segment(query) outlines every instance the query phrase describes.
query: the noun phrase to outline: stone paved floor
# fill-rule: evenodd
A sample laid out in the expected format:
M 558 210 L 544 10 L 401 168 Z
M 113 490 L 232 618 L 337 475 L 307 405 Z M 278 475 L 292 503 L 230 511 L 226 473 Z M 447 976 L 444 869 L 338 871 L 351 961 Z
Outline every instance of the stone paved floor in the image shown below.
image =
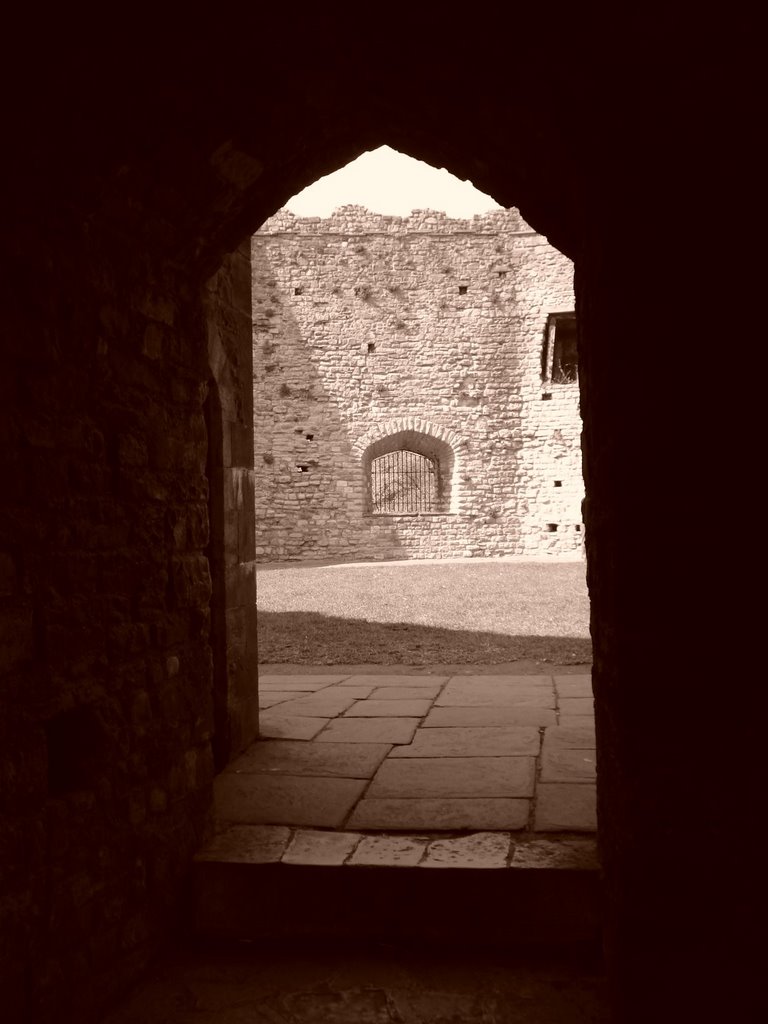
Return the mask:
M 248 844 L 248 858 L 318 863 L 391 863 L 436 866 L 470 858 L 480 866 L 498 866 L 546 849 L 546 840 L 554 838 L 567 857 L 581 857 L 595 828 L 595 743 L 590 675 L 464 675 L 343 674 L 265 675 L 260 677 L 261 737 L 216 780 L 217 818 L 228 834 L 219 840 L 229 847 Z

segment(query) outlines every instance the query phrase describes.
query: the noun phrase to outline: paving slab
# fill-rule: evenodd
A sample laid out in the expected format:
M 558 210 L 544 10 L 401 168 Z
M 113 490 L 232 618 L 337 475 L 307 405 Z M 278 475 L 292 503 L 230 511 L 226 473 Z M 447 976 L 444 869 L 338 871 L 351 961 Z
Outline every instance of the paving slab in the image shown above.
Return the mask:
M 575 675 L 554 675 L 554 681 L 558 694 L 562 697 L 593 697 L 592 682 L 591 675 Z
M 260 709 L 266 709 L 289 700 L 295 699 L 296 695 L 295 691 L 293 692 L 277 692 L 259 693 L 258 698 L 258 705 Z
M 436 706 L 447 707 L 453 706 L 468 707 L 537 707 L 554 709 L 555 705 L 554 687 L 547 677 L 455 677 L 445 687 L 436 700 Z M 546 684 L 537 682 L 529 685 L 517 682 L 528 678 L 547 680 Z
M 520 691 L 543 688 L 548 690 L 553 687 L 553 677 L 549 675 L 529 675 L 495 674 L 482 675 L 478 674 L 469 674 L 465 675 L 455 675 L 449 678 L 450 687 L 466 686 L 473 689 L 484 688 L 489 689 L 494 688 L 515 689 Z
M 534 757 L 480 757 L 458 758 L 414 758 L 397 760 L 389 759 L 384 762 L 374 777 L 366 795 L 370 798 L 491 797 L 529 797 L 533 795 L 534 781 Z
M 591 725 L 594 729 L 594 716 L 574 715 L 565 715 L 560 713 L 558 717 L 560 727 L 567 727 L 580 725 L 582 726 Z
M 507 834 L 496 832 L 482 832 L 469 836 L 433 841 L 428 848 L 426 856 L 421 863 L 421 867 L 440 868 L 506 868 L 508 861 L 512 838 Z
M 544 750 L 541 761 L 540 782 L 593 782 L 596 778 L 596 755 L 594 750 L 553 748 L 549 747 Z
M 556 712 L 552 709 L 533 706 L 529 707 L 442 707 L 434 706 L 422 724 L 422 728 L 485 727 L 516 726 L 555 726 L 557 721 Z
M 240 756 L 228 766 L 227 771 L 238 773 L 301 775 L 354 778 L 371 778 L 391 748 L 389 744 L 334 742 L 318 743 L 284 740 L 266 740 L 254 743 Z
M 282 858 L 283 863 L 325 866 L 339 866 L 345 862 L 362 838 L 360 834 L 354 833 L 311 830 L 297 830 Z
M 594 717 L 594 699 L 591 697 L 587 698 L 563 698 L 558 701 L 558 709 L 562 714 L 570 716 L 589 716 Z
M 292 831 L 288 827 L 264 825 L 231 825 L 216 836 L 195 858 L 196 861 L 205 861 L 258 864 L 279 862 L 284 853 Z
M 481 755 L 487 757 L 522 755 L 537 756 L 540 748 L 540 731 L 534 727 L 488 727 L 482 728 L 454 727 L 422 729 L 417 731 L 411 744 L 398 747 L 391 752 L 390 757 L 395 758 L 422 757 L 476 757 Z
M 353 866 L 411 867 L 417 865 L 423 856 L 427 846 L 427 841 L 408 837 L 388 836 L 364 837 L 348 862 Z
M 358 803 L 348 822 L 349 828 L 412 831 L 452 831 L 472 829 L 516 831 L 527 827 L 531 801 L 526 799 L 492 798 L 457 799 L 453 798 L 433 799 L 365 798 Z
M 346 677 L 341 685 L 347 686 L 364 685 L 372 685 L 376 687 L 387 687 L 391 686 L 400 687 L 406 686 L 431 687 L 436 684 L 441 685 L 449 680 L 449 676 L 399 675 L 358 674 Z
M 554 840 L 548 839 L 535 839 L 517 843 L 514 850 L 512 866 L 516 868 L 535 869 L 599 870 L 599 863 L 596 840 L 591 838 Z
M 340 675 L 306 675 L 302 674 L 288 675 L 267 675 L 259 675 L 258 685 L 260 692 L 275 691 L 298 691 L 315 692 L 333 684 L 339 683 L 347 677 Z
M 340 684 L 327 687 L 322 691 L 323 695 L 340 694 L 357 699 L 362 699 L 370 697 L 375 687 L 371 685 L 345 686 Z
M 370 696 L 374 699 L 385 700 L 399 700 L 433 698 L 437 696 L 441 689 L 441 685 L 437 684 L 429 687 L 425 686 L 413 687 L 414 686 L 403 687 L 377 687 Z
M 384 744 L 406 744 L 411 741 L 419 723 L 417 718 L 344 718 L 331 719 L 326 728 L 316 736 L 316 743 L 340 742 Z
M 277 824 L 337 828 L 341 826 L 367 785 L 367 781 L 358 779 L 279 776 L 244 774 L 225 772 L 214 781 L 217 814 L 222 821 L 237 823 L 264 824 Z
M 596 742 L 594 721 L 584 716 L 571 716 L 569 723 L 546 728 L 544 734 L 544 749 L 550 748 L 555 749 L 595 749 Z
M 368 699 L 358 701 L 346 711 L 345 717 L 413 717 L 420 718 L 426 715 L 430 709 L 432 701 L 428 699 L 422 700 L 374 700 Z
M 355 697 L 336 692 L 332 694 L 318 693 L 296 698 L 282 705 L 286 714 L 294 714 L 306 717 L 314 717 L 331 718 L 341 714 L 355 703 Z
M 535 831 L 597 831 L 595 785 L 571 783 L 546 783 L 540 782 L 537 787 L 534 827 Z
M 261 738 L 280 738 L 302 740 L 312 740 L 327 724 L 329 719 L 291 715 L 284 712 L 281 707 L 267 711 L 260 715 L 259 722 L 259 733 Z

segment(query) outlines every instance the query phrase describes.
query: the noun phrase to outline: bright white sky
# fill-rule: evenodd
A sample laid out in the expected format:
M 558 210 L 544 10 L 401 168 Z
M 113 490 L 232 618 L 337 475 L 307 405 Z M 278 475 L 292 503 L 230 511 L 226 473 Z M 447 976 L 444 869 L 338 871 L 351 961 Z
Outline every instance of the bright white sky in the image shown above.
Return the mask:
M 407 216 L 413 209 L 429 209 L 446 212 L 450 216 L 463 218 L 501 208 L 491 197 L 479 191 L 470 183 L 457 178 L 444 169 L 437 169 L 385 146 L 376 150 L 367 152 L 334 173 L 319 179 L 296 195 L 286 204 L 286 208 L 298 216 L 327 216 L 340 206 L 351 204 L 362 205 L 374 212 L 391 215 Z

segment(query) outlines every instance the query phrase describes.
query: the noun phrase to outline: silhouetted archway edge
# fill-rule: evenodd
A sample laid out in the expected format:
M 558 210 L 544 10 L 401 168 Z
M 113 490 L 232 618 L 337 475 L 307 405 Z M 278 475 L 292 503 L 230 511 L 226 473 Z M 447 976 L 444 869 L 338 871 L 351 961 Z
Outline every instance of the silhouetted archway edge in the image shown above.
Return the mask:
M 376 135 L 369 124 L 352 135 L 319 140 L 304 139 L 299 152 L 280 154 L 278 164 L 265 169 L 254 145 L 252 150 L 230 138 L 222 140 L 206 159 L 219 180 L 209 203 L 218 212 L 214 218 L 204 213 L 190 242 L 194 250 L 185 250 L 182 257 L 199 265 L 202 276 L 213 274 L 226 254 L 232 252 L 303 188 L 347 165 L 363 153 L 386 145 L 410 157 L 469 181 L 504 207 L 517 207 L 530 225 L 570 259 L 575 260 L 580 243 L 581 208 L 573 204 L 573 191 L 566 200 L 560 189 L 548 196 L 546 184 L 552 173 L 546 169 L 545 153 L 531 158 L 522 145 L 518 150 L 520 167 L 510 167 L 508 151 L 477 151 L 470 157 L 460 139 L 427 135 L 414 112 L 403 111 L 399 129 Z

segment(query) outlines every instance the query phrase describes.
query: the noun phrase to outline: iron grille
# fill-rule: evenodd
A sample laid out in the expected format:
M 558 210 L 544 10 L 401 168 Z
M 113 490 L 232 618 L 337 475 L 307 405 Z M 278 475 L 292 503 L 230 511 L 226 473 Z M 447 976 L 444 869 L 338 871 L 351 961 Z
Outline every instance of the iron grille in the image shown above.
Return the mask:
M 399 450 L 381 456 L 373 460 L 371 466 L 372 510 L 374 514 L 433 512 L 437 510 L 438 500 L 438 474 L 436 461 L 417 453 L 405 450 Z

